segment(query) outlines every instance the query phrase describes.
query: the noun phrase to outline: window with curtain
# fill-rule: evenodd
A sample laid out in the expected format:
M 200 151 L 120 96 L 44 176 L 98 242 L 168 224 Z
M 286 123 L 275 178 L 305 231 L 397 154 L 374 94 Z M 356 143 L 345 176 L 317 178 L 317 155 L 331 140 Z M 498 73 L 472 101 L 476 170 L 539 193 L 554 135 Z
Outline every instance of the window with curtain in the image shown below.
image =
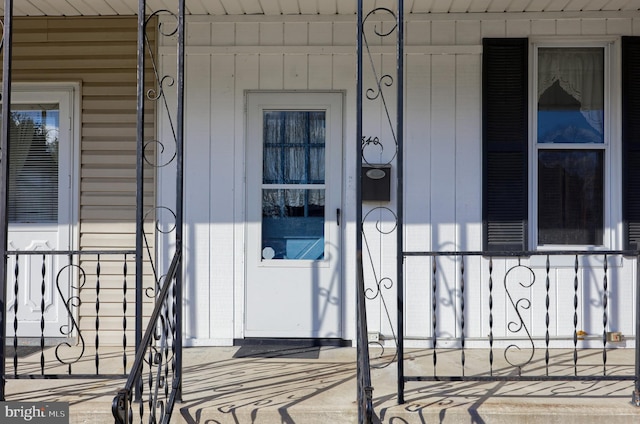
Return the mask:
M 10 138 L 8 217 L 10 223 L 18 224 L 27 223 L 58 223 L 58 164 L 59 106 L 55 104 L 39 104 L 37 105 L 12 105 L 10 117 Z
M 519 251 L 535 248 L 541 244 L 574 244 L 617 247 L 634 250 L 640 246 L 640 58 L 640 36 L 622 36 L 619 42 L 580 47 L 534 46 L 528 38 L 484 38 L 482 59 L 483 161 L 483 248 L 489 251 Z M 607 99 L 617 100 L 619 95 L 621 110 L 609 111 Z M 609 78 L 611 74 L 620 74 L 620 80 Z
M 542 47 L 537 49 L 537 119 L 535 145 L 537 164 L 537 245 L 603 245 L 604 220 L 605 158 L 608 150 L 605 135 L 605 86 L 604 47 Z
M 262 259 L 305 259 L 316 260 L 324 258 L 325 175 L 325 111 L 265 111 L 263 117 L 263 174 L 262 205 Z

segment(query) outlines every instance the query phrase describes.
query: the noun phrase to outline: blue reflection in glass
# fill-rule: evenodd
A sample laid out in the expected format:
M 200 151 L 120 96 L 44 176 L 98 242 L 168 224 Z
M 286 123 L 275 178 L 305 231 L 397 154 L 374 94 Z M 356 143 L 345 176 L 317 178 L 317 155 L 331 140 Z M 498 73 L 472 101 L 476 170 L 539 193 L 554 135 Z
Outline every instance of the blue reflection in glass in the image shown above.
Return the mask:
M 603 131 L 595 128 L 589 123 L 582 112 L 578 110 L 540 110 L 538 113 L 538 143 L 604 143 L 604 138 Z M 603 110 L 589 112 L 595 115 L 603 116 Z

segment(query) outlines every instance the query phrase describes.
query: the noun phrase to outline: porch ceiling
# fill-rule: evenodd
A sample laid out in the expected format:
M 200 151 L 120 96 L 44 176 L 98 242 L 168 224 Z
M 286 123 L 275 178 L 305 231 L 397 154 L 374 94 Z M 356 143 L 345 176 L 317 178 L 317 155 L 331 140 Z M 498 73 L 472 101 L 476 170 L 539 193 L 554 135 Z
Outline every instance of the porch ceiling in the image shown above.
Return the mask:
M 640 10 L 640 0 L 405 0 L 405 13 L 490 13 L 513 12 L 559 12 L 636 11 Z M 288 15 L 309 14 L 313 15 L 356 14 L 356 0 L 185 0 L 188 14 L 231 15 Z M 14 15 L 23 16 L 133 15 L 137 12 L 138 0 L 14 0 Z M 171 9 L 175 8 L 176 0 L 148 0 L 147 5 L 154 10 L 165 8 Z M 367 11 L 373 7 L 394 7 L 396 0 L 364 0 Z M 4 13 L 3 3 L 0 7 L 0 13 Z

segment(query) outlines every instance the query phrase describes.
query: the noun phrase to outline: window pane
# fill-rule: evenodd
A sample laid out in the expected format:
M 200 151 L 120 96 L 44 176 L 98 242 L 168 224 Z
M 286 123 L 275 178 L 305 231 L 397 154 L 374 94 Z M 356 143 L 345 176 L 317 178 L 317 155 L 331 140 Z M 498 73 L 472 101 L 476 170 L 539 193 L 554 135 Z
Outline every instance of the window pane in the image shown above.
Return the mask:
M 537 139 L 538 143 L 604 143 L 604 48 L 539 48 L 538 53 L 538 108 Z
M 325 144 L 325 111 L 265 111 L 264 116 L 263 138 L 264 142 L 263 183 L 268 184 L 324 184 Z
M 325 181 L 325 128 L 326 124 L 325 111 L 265 111 L 263 117 L 263 180 L 262 201 L 262 260 L 279 259 L 293 259 L 322 260 L 324 255 L 325 189 L 297 188 L 297 185 L 323 185 Z M 288 188 L 268 187 L 275 184 L 290 185 Z
M 262 194 L 262 259 L 299 259 L 318 260 L 324 258 L 324 214 L 325 190 L 291 189 L 263 189 Z
M 9 192 L 8 213 L 9 223 L 56 223 L 58 219 L 58 156 L 59 112 L 58 105 L 40 105 L 13 105 L 11 113 L 10 129 Z
M 538 244 L 603 245 L 603 178 L 604 180 L 603 163 L 604 152 L 600 150 L 539 150 L 538 155 Z

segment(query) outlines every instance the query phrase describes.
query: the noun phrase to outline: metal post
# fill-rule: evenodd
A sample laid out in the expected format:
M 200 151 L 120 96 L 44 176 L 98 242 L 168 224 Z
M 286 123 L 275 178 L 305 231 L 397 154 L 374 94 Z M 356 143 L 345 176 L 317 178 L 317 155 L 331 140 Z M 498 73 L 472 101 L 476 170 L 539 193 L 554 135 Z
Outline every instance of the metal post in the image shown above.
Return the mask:
M 362 114 L 363 100 L 362 96 L 363 84 L 362 78 L 363 74 L 363 0 L 357 0 L 357 52 L 356 75 L 356 138 L 355 142 L 356 150 L 355 178 L 356 204 L 355 228 L 356 232 L 356 268 L 357 276 L 355 289 L 356 291 L 356 311 L 357 319 L 356 323 L 357 331 L 357 374 L 358 390 L 360 390 L 363 379 L 363 372 L 360 359 L 364 346 L 360 346 L 362 338 L 360 325 L 361 315 L 361 292 L 360 287 L 362 283 L 363 273 L 362 248 L 363 244 L 362 239 L 362 198 L 361 187 L 362 183 L 361 179 L 362 161 Z M 359 423 L 364 422 L 362 406 L 360 401 L 362 393 L 358 392 L 359 410 Z
M 635 376 L 633 397 L 632 402 L 636 407 L 640 407 L 640 252 L 636 252 L 636 288 L 635 311 L 635 364 Z
M 182 257 L 183 221 L 183 164 L 184 130 L 184 88 L 185 82 L 184 78 L 185 34 L 185 0 L 179 0 L 178 32 L 177 77 L 178 86 L 177 89 L 177 136 L 176 157 L 177 161 L 176 168 L 176 247 L 180 252 Z M 182 259 L 180 258 L 176 275 L 176 303 L 175 307 L 176 325 L 176 337 L 173 342 L 176 350 L 176 364 L 175 375 L 181 382 L 182 359 Z M 180 385 L 177 394 L 177 399 L 181 400 L 182 394 Z
M 404 0 L 398 0 L 397 33 L 397 78 L 398 82 L 397 89 L 397 122 L 396 126 L 398 150 L 397 159 L 397 245 L 397 284 L 398 359 L 398 400 L 399 404 L 404 404 L 404 365 L 403 361 L 404 345 L 404 322 L 403 318 L 404 310 L 404 282 L 403 278 L 404 254 L 403 231 L 403 137 L 404 121 L 403 117 L 404 99 Z
M 137 65 L 137 126 L 136 179 L 136 225 L 135 248 L 135 297 L 136 301 L 135 310 L 135 348 L 138 353 L 142 337 L 143 301 L 143 255 L 144 207 L 144 132 L 145 121 L 144 116 L 145 90 L 144 84 L 145 78 L 145 41 L 146 19 L 146 0 L 139 0 L 138 7 Z M 142 380 L 135 384 L 135 399 L 140 401 Z
M 357 83 L 356 93 L 357 97 L 356 102 L 356 117 L 357 121 L 356 130 L 356 160 L 355 179 L 356 183 L 355 187 L 356 191 L 356 256 L 358 259 L 358 268 L 362 267 L 362 196 L 361 189 L 362 183 L 361 179 L 362 161 L 362 137 L 363 131 L 362 126 L 363 100 L 362 96 L 363 84 L 362 78 L 363 78 L 362 62 L 363 54 L 362 50 L 363 46 L 363 13 L 362 15 L 363 0 L 358 0 L 358 19 L 357 60 L 357 69 L 356 73 Z
M 2 132 L 0 144 L 0 224 L 2 228 L 0 232 L 0 247 L 1 251 L 0 266 L 1 289 L 0 294 L 0 344 L 0 371 L 1 375 L 0 392 L 0 401 L 5 401 L 6 347 L 7 291 L 8 287 L 7 280 L 7 253 L 8 231 L 8 216 L 7 212 L 8 196 L 9 164 L 9 149 L 11 90 L 12 34 L 13 0 L 5 0 L 4 5 L 3 55 L 2 94 Z

